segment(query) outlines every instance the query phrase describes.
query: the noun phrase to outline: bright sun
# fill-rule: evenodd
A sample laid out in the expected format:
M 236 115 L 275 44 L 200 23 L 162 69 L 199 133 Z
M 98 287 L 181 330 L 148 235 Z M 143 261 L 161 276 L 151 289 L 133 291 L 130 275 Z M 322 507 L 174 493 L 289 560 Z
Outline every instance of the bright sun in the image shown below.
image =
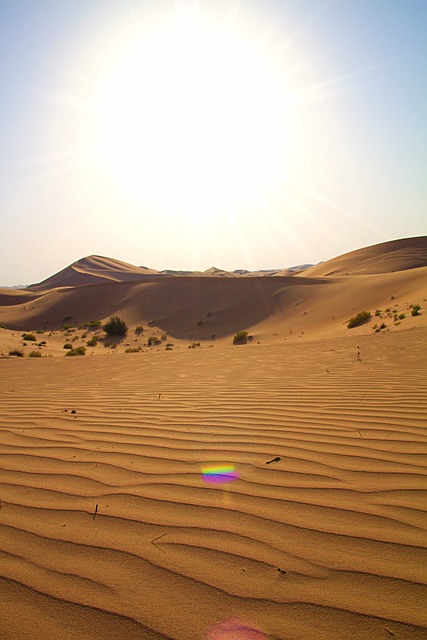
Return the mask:
M 96 134 L 95 144 L 110 178 L 127 197 L 150 206 L 154 212 L 165 215 L 179 215 L 187 218 L 225 216 L 263 199 L 274 186 L 277 176 L 285 171 L 292 142 L 293 120 L 289 94 L 286 89 L 284 75 L 261 43 L 256 43 L 245 32 L 230 25 L 220 24 L 200 11 L 188 10 L 158 20 L 136 38 L 122 47 L 108 63 L 96 100 L 92 129 Z

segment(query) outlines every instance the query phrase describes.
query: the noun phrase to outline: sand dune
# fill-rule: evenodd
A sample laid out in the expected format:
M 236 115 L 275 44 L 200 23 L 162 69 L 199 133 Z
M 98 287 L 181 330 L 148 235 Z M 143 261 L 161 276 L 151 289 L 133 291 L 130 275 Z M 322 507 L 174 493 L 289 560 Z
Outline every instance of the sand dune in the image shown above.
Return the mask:
M 303 276 L 321 276 L 373 274 L 393 272 L 425 266 L 427 262 L 427 236 L 408 238 L 382 243 L 354 251 L 311 267 L 302 273 Z
M 22 358 L 5 357 L 0 360 L 0 638 L 6 640 L 168 639 L 183 640 L 360 640 L 390 638 L 424 640 L 426 633 L 426 423 L 427 260 L 422 263 L 419 238 L 373 252 L 373 247 L 341 258 L 356 271 L 375 267 L 378 272 L 328 276 L 311 273 L 273 277 L 139 273 L 138 267 L 91 256 L 53 282 L 21 291 L 0 291 L 0 324 L 0 350 L 6 357 L 10 346 L 60 357 Z M 128 335 L 106 350 L 101 328 L 80 326 L 92 320 L 103 321 L 116 312 L 130 325 Z M 86 346 L 90 337 L 98 335 L 99 345 L 88 347 L 86 357 L 64 358 L 63 342 Z M 347 319 L 364 308 L 373 314 L 370 321 L 349 331 Z M 253 341 L 233 347 L 232 334 L 241 328 L 252 332 Z M 22 339 L 22 329 L 32 329 L 39 342 Z M 156 347 L 147 347 L 147 338 L 166 334 Z M 139 353 L 120 353 L 130 346 L 139 348 Z M 420 304 L 420 314 L 411 315 L 413 304 Z
M 139 267 L 114 259 L 96 255 L 92 255 L 81 259 L 40 283 L 30 285 L 27 289 L 34 291 L 47 290 L 52 288 L 68 286 L 66 287 L 101 283 L 107 281 L 127 281 L 134 280 L 151 273 L 157 273 L 156 271 L 145 267 Z

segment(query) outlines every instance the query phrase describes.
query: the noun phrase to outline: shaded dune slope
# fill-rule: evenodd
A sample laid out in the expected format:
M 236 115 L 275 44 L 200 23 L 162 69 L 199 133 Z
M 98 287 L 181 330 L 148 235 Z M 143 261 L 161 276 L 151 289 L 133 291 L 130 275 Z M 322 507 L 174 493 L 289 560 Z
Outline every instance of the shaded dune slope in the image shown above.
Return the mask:
M 215 626 L 233 618 L 275 640 L 361 640 L 392 637 L 419 640 L 425 639 L 425 539 L 426 363 L 418 357 L 426 336 L 423 330 L 383 335 L 377 343 L 368 336 L 358 338 L 362 361 L 356 361 L 354 339 L 243 349 L 226 349 L 152 354 L 150 359 L 128 356 L 99 357 L 95 368 L 92 360 L 49 359 L 7 362 L 8 375 L 0 379 L 0 440 L 2 609 L 0 635 L 7 640 L 32 640 L 34 631 L 65 640 L 104 638 L 204 640 Z M 235 464 L 240 478 L 223 486 L 205 483 L 201 473 L 204 465 Z
M 325 333 L 344 332 L 347 319 L 364 308 L 372 310 L 389 305 L 392 295 L 397 305 L 421 300 L 427 296 L 427 267 L 388 274 L 330 278 L 289 277 L 263 278 L 256 277 L 250 278 L 141 276 L 138 282 L 104 282 L 100 284 L 60 288 L 38 292 L 0 292 L 0 323 L 12 328 L 33 329 L 46 326 L 52 329 L 61 326 L 65 318 L 72 317 L 72 322 L 80 323 L 106 319 L 113 314 L 119 314 L 129 324 L 153 324 L 174 337 L 185 338 L 192 334 L 208 339 L 211 335 L 228 336 L 241 329 L 260 330 L 264 327 L 276 324 L 286 331 L 305 331 L 316 337 Z M 200 320 L 203 326 L 196 326 Z

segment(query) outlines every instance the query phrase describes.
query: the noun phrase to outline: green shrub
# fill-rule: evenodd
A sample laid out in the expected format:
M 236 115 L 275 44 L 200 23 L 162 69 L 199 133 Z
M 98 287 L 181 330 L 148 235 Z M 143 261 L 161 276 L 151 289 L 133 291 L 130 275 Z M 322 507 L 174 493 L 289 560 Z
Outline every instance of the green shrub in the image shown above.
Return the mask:
M 85 344 L 90 347 L 96 347 L 98 343 L 97 339 L 96 338 L 92 338 Z
M 144 327 L 142 325 L 138 325 L 135 329 L 135 333 L 139 334 L 143 332 L 144 331 Z
M 419 311 L 421 308 L 421 306 L 417 304 L 416 305 L 412 305 L 411 315 L 414 316 L 422 315 L 419 312 Z
M 29 353 L 29 357 L 42 357 L 42 355 L 40 351 L 34 350 Z
M 72 344 L 70 343 L 66 343 L 63 345 L 63 349 L 72 349 Z
M 62 328 L 62 331 L 64 331 L 68 330 L 72 328 L 72 325 L 68 324 L 64 324 Z
M 150 348 L 153 345 L 157 345 L 161 343 L 161 340 L 156 336 L 150 336 L 148 339 L 147 344 Z
M 126 323 L 121 319 L 117 316 L 112 316 L 106 324 L 104 324 L 103 329 L 108 335 L 113 336 L 115 335 L 120 336 L 126 335 L 128 329 Z
M 405 314 L 406 313 L 400 313 L 402 314 L 398 314 L 400 315 L 398 316 L 400 320 L 402 320 L 406 317 Z
M 24 353 L 22 349 L 13 349 L 9 351 L 9 356 L 11 356 L 24 357 Z
M 236 333 L 233 338 L 233 344 L 243 343 L 246 342 L 248 336 L 248 332 L 244 330 L 241 330 Z
M 33 335 L 35 334 L 27 333 L 23 333 L 22 335 L 22 339 L 28 341 L 37 341 L 36 336 Z
M 138 353 L 139 351 L 139 349 L 137 348 L 127 348 L 125 351 L 125 353 Z
M 85 347 L 81 346 L 79 346 L 79 347 L 71 349 L 64 355 L 69 356 L 84 356 L 86 351 Z
M 102 323 L 100 320 L 93 320 L 88 324 L 89 328 L 96 328 L 101 327 Z
M 368 321 L 371 317 L 371 313 L 367 311 L 362 311 L 348 321 L 347 326 L 349 329 L 360 325 Z

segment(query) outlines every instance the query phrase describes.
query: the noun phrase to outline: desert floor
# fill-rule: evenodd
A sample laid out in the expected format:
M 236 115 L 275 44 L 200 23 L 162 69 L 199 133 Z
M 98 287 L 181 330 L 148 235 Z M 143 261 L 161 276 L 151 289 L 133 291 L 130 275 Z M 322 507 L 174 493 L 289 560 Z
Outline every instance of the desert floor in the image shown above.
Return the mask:
M 292 343 L 248 345 L 69 358 L 12 358 L 0 360 L 0 501 L 1 572 L 0 637 L 4 640 L 132 640 L 170 638 L 181 640 L 337 640 L 426 639 L 426 609 L 425 499 L 426 391 L 425 327 L 403 331 Z M 203 476 L 203 468 L 216 465 L 234 467 L 235 476 L 219 484 Z

